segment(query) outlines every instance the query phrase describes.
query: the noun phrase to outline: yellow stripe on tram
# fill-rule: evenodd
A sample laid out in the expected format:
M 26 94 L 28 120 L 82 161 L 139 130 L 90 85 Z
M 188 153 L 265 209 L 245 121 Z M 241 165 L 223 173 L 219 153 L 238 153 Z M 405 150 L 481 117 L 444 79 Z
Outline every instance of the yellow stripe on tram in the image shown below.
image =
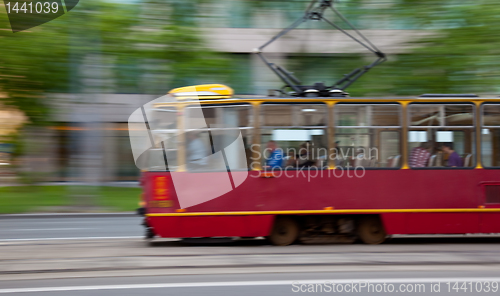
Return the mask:
M 281 211 L 247 211 L 225 212 L 199 212 L 165 213 L 150 213 L 145 215 L 151 217 L 172 216 L 224 216 L 247 215 L 290 215 L 294 214 L 298 215 L 309 214 L 351 214 L 374 213 L 456 213 L 479 212 L 500 212 L 500 208 L 455 208 L 451 209 L 365 209 L 325 210 L 303 210 Z

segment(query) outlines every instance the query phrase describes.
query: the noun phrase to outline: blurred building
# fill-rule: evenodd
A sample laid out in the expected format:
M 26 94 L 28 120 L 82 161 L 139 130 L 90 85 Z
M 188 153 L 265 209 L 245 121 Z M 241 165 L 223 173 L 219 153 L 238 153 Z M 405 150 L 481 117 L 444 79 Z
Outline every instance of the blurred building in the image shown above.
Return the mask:
M 8 136 L 12 134 L 26 121 L 26 117 L 18 110 L 12 107 L 7 107 L 0 104 L 0 175 L 10 174 L 12 170 L 7 170 L 7 166 L 11 165 L 12 159 L 11 155 L 13 151 L 13 145 L 9 143 L 4 143 L 4 141 Z

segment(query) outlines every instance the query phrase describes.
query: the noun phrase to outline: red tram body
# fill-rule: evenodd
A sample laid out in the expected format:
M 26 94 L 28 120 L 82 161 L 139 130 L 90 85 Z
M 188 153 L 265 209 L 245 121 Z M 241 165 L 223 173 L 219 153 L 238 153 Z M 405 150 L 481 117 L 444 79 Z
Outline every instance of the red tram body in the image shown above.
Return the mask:
M 321 142 L 330 149 L 341 140 L 356 148 L 351 142 L 364 140 L 367 146 L 390 150 L 402 161 L 397 165 L 391 164 L 387 155 L 360 170 L 336 166 L 335 161 L 330 158 L 321 165 L 300 169 L 272 171 L 265 169 L 263 157 L 257 158 L 260 165 L 242 170 L 224 170 L 190 171 L 186 165 L 189 161 L 186 157 L 182 123 L 186 118 L 179 118 L 179 160 L 176 167 L 170 171 L 144 171 L 142 177 L 144 213 L 148 237 L 186 238 L 195 237 L 268 237 L 274 245 L 287 245 L 297 240 L 305 242 L 313 240 L 348 243 L 360 238 L 362 242 L 374 244 L 383 242 L 387 236 L 398 234 L 445 234 L 500 233 L 500 100 L 496 98 L 460 98 L 440 99 L 419 98 L 369 99 L 364 98 L 320 99 L 281 99 L 271 98 L 237 99 L 201 102 L 197 108 L 241 108 L 247 108 L 244 114 L 253 120 L 253 144 L 258 145 L 274 137 L 274 132 L 265 124 L 268 116 L 274 120 L 294 108 L 304 111 L 315 110 L 324 126 L 304 126 L 301 131 L 316 131 L 311 138 L 313 142 Z M 470 162 L 462 167 L 451 167 L 432 165 L 420 169 L 409 166 L 410 152 L 421 140 L 411 138 L 422 134 L 437 142 L 449 141 L 443 139 L 452 135 Z M 228 174 L 235 180 L 244 180 L 230 190 L 212 199 L 203 198 L 212 188 L 220 186 L 208 180 L 227 178 Z M 370 121 L 379 129 L 359 125 L 360 119 L 353 119 L 353 123 L 340 122 L 336 119 L 353 110 L 359 114 L 371 112 Z M 200 200 L 182 208 L 174 183 L 183 185 L 184 194 Z M 189 117 L 190 102 L 186 101 L 176 106 L 179 115 Z M 394 133 L 397 145 L 387 146 L 382 135 L 386 130 Z M 431 126 L 428 121 L 441 113 L 440 125 Z M 283 141 L 283 145 L 298 145 L 292 141 Z M 217 110 L 205 113 L 216 116 Z M 293 132 L 301 128 L 292 127 Z
M 331 171 L 317 171 L 322 177 L 307 179 L 308 171 L 296 175 L 296 171 L 288 172 L 293 178 L 271 177 L 261 177 L 259 172 L 253 172 L 242 185 L 230 192 L 213 200 L 190 208 L 188 212 L 176 212 L 179 208 L 173 184 L 169 182 L 170 194 L 169 199 L 173 200 L 173 208 L 153 208 L 148 210 L 148 222 L 160 237 L 218 237 L 223 236 L 248 237 L 269 236 L 276 215 L 358 215 L 375 214 L 380 216 L 387 234 L 450 234 L 473 233 L 500 233 L 500 204 L 486 204 L 485 185 L 500 186 L 500 176 L 497 170 L 475 169 L 462 170 L 366 170 L 363 178 L 348 177 L 346 170 L 343 177 L 336 178 Z M 154 199 L 154 178 L 165 176 L 170 180 L 168 174 L 149 172 L 144 175 L 144 189 L 149 202 Z M 193 188 L 193 192 L 203 196 L 203 183 Z

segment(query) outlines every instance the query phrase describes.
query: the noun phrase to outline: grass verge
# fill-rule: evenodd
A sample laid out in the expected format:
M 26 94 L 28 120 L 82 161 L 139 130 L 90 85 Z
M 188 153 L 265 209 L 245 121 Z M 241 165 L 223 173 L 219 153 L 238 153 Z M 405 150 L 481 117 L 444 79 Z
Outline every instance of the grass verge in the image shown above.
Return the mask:
M 0 187 L 0 214 L 26 213 L 33 212 L 40 212 L 50 208 L 65 207 L 84 205 L 103 209 L 107 211 L 133 211 L 137 208 L 141 189 L 139 188 L 117 187 L 74 186 L 13 186 L 11 187 Z

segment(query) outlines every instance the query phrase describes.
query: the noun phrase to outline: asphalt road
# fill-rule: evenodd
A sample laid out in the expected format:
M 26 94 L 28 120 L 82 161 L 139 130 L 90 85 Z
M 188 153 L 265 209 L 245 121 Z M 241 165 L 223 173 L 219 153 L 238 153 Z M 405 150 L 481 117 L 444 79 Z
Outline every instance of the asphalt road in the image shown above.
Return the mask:
M 47 217 L 43 218 L 0 218 L 0 294 L 23 295 L 256 295 L 289 295 L 313 292 L 342 295 L 404 294 L 433 295 L 437 294 L 492 295 L 499 293 L 500 271 L 500 237 L 492 235 L 479 236 L 457 236 L 397 237 L 382 245 L 372 246 L 359 244 L 347 245 L 295 245 L 284 247 L 269 246 L 264 240 L 241 240 L 233 241 L 196 240 L 181 242 L 177 240 L 159 239 L 149 245 L 142 240 L 143 231 L 140 216 L 122 217 L 87 217 L 75 216 L 62 218 Z M 343 292 L 337 290 L 342 286 Z
M 276 273 L 199 275 L 161 276 L 137 277 L 130 276 L 106 278 L 85 278 L 7 281 L 1 282 L 0 294 L 17 295 L 74 295 L 78 296 L 97 295 L 210 295 L 290 295 L 303 294 L 370 295 L 376 294 L 385 295 L 394 293 L 399 294 L 430 295 L 498 295 L 500 278 L 500 269 L 486 270 L 472 268 L 467 270 L 455 271 L 392 271 L 308 273 Z
M 8 218 L 0 219 L 0 241 L 13 240 L 55 239 L 72 239 L 95 238 L 139 238 L 144 236 L 144 228 L 140 225 L 142 218 L 138 216 L 124 217 L 106 217 L 97 216 L 93 217 L 89 216 L 82 217 L 76 216 L 73 218 L 68 217 L 56 218 Z

